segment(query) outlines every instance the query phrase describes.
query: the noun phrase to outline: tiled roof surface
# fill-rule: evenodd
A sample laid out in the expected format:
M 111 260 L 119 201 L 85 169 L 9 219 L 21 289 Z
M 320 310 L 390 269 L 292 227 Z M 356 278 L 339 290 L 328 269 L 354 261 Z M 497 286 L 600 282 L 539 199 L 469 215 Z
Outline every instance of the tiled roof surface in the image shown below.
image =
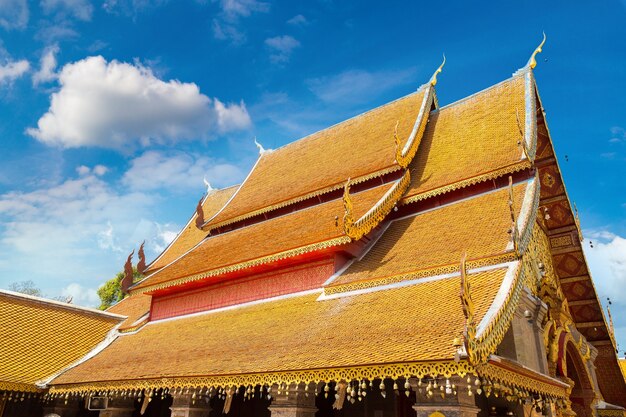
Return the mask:
M 192 251 L 174 263 L 148 277 L 133 289 L 134 291 L 186 277 L 272 255 L 293 249 L 326 241 L 344 236 L 343 221 L 344 210 L 343 200 L 341 198 L 226 233 L 210 237 Z M 356 218 L 360 217 L 378 201 L 393 184 L 393 182 L 352 195 Z
M 120 330 L 128 329 L 139 319 L 145 315 L 150 311 L 151 301 L 152 296 L 144 294 L 135 294 L 125 298 L 113 306 L 107 309 L 108 312 L 128 317 L 120 326 Z
M 621 358 L 623 359 L 619 359 L 619 364 L 622 371 L 623 376 L 624 374 L 624 378 L 626 381 L 626 358 Z
M 195 211 L 192 218 L 176 238 L 154 262 L 149 267 L 147 273 L 163 267 L 179 257 L 201 241 L 208 233 L 198 229 L 195 224 L 196 218 L 197 217 Z M 214 191 L 204 199 L 203 206 L 204 219 L 208 219 L 220 210 L 237 189 L 238 185 Z
M 404 145 L 411 132 L 418 115 L 424 96 L 424 88 L 414 93 L 292 143 L 262 156 L 231 202 L 209 224 L 210 226 L 225 222 L 332 186 L 342 185 L 348 177 L 355 179 L 389 168 L 396 167 L 394 129 L 398 121 L 398 136 Z
M 505 188 L 435 209 L 413 216 L 393 221 L 369 252 L 360 260 L 355 262 L 330 285 L 332 286 L 383 278 L 450 265 L 458 266 L 463 253 L 467 252 L 468 259 L 483 258 L 504 253 L 511 239 L 508 231 L 511 225 L 510 211 L 508 206 L 509 190 Z M 516 214 L 520 211 L 527 183 L 523 182 L 514 186 L 514 203 Z
M 461 334 L 465 323 L 459 296 L 460 280 L 458 276 L 437 281 L 320 301 L 316 301 L 319 294 L 309 294 L 211 313 L 151 323 L 136 333 L 120 337 L 98 355 L 57 378 L 54 385 L 95 381 L 133 380 L 160 377 L 229 375 L 255 373 L 427 360 L 452 359 L 454 354 L 453 339 Z M 506 271 L 506 267 L 470 275 L 477 320 L 481 320 L 494 299 Z
M 503 82 L 451 105 L 432 112 L 419 148 L 415 157 L 410 165 L 412 182 L 404 198 L 433 192 L 447 186 L 487 174 L 521 162 L 523 151 L 517 142 L 523 139 L 519 129 L 524 130 L 525 114 L 525 96 L 524 77 L 520 75 Z
M 0 387 L 5 383 L 31 384 L 48 377 L 78 360 L 104 339 L 108 332 L 123 319 L 108 316 L 103 313 L 95 312 L 47 301 L 0 291 Z

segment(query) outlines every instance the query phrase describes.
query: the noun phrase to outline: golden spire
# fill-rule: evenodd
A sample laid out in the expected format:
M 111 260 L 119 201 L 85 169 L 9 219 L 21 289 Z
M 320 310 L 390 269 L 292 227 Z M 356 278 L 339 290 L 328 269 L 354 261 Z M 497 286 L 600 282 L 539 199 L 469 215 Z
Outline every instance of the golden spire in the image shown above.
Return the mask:
M 445 53 L 443 56 L 443 61 L 431 77 L 430 81 L 429 82 L 431 86 L 435 86 L 437 82 L 437 75 L 442 72 L 442 69 L 445 64 L 446 60 Z
M 542 48 L 546 41 L 546 35 L 544 31 L 543 34 L 543 39 L 542 41 L 532 54 L 528 62 L 527 61 L 527 66 L 531 68 L 532 69 L 534 69 L 537 64 L 536 60 L 535 58 L 537 54 L 542 52 Z

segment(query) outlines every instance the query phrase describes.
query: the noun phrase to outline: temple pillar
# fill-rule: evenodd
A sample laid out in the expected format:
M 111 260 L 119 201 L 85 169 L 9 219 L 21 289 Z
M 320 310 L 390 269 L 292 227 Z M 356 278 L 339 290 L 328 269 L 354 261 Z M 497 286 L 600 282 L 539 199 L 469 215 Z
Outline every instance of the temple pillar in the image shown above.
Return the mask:
M 208 417 L 211 410 L 210 405 L 206 402 L 204 398 L 193 398 L 192 394 L 173 395 L 173 402 L 170 408 L 171 412 L 171 417 Z
M 56 398 L 58 399 L 52 400 L 45 405 L 43 409 L 44 410 L 43 415 L 44 417 L 50 415 L 56 415 L 62 417 L 73 417 L 77 416 L 79 411 L 79 407 L 78 400 L 74 399 L 70 399 L 66 400 L 61 398 Z
M 448 417 L 477 417 L 480 410 L 476 405 L 474 396 L 469 396 L 464 383 L 461 378 L 456 377 L 449 379 L 451 383 L 456 385 L 457 394 L 451 393 L 446 394 L 443 399 L 439 391 L 435 392 L 433 396 L 429 398 L 424 387 L 418 387 L 418 380 L 410 377 L 409 382 L 416 395 L 416 404 L 412 407 L 416 412 L 416 417 L 442 417 L 441 415 Z
M 107 405 L 107 409 L 100 411 L 99 416 L 102 417 L 131 417 L 135 409 L 135 400 L 132 398 L 110 398 Z
M 271 404 L 268 408 L 272 417 L 314 417 L 317 410 L 315 403 L 315 388 L 305 391 L 305 383 L 299 384 L 292 384 L 283 391 L 279 390 L 278 386 L 273 386 L 271 391 L 272 395 L 272 400 Z

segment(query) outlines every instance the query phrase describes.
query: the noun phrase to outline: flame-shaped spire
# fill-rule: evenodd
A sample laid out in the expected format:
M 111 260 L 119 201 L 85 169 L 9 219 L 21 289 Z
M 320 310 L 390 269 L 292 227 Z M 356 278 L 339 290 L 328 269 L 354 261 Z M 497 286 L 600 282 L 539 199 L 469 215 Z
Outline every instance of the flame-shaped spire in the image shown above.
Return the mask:
M 446 62 L 446 58 L 444 53 L 443 56 L 443 61 L 441 64 L 433 74 L 431 77 L 430 82 L 429 80 L 430 85 L 435 86 L 437 82 L 437 75 L 442 72 L 442 68 L 443 68 Z
M 547 38 L 545 32 L 543 32 L 543 39 L 539 45 L 534 51 L 528 61 L 526 66 L 531 68 L 531 70 L 535 68 L 537 64 L 536 59 L 535 60 L 537 54 L 542 52 L 542 48 L 545 43 Z

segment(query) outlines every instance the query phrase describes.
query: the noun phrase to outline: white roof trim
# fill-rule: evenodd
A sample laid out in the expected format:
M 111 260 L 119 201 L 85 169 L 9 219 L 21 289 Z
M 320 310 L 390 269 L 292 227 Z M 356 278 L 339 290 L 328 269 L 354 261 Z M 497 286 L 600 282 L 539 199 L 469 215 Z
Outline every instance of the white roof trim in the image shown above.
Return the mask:
M 476 338 L 480 337 L 486 330 L 493 319 L 500 310 L 505 302 L 517 275 L 520 271 L 521 265 L 521 261 L 514 261 L 509 263 L 508 262 L 509 267 L 501 284 L 498 292 L 493 302 L 477 327 Z
M 4 295 L 8 297 L 27 300 L 46 305 L 68 309 L 93 314 L 107 318 L 111 318 L 123 320 L 127 316 L 112 313 L 92 308 L 75 305 L 45 298 L 28 295 L 8 290 L 0 289 L 0 296 Z

